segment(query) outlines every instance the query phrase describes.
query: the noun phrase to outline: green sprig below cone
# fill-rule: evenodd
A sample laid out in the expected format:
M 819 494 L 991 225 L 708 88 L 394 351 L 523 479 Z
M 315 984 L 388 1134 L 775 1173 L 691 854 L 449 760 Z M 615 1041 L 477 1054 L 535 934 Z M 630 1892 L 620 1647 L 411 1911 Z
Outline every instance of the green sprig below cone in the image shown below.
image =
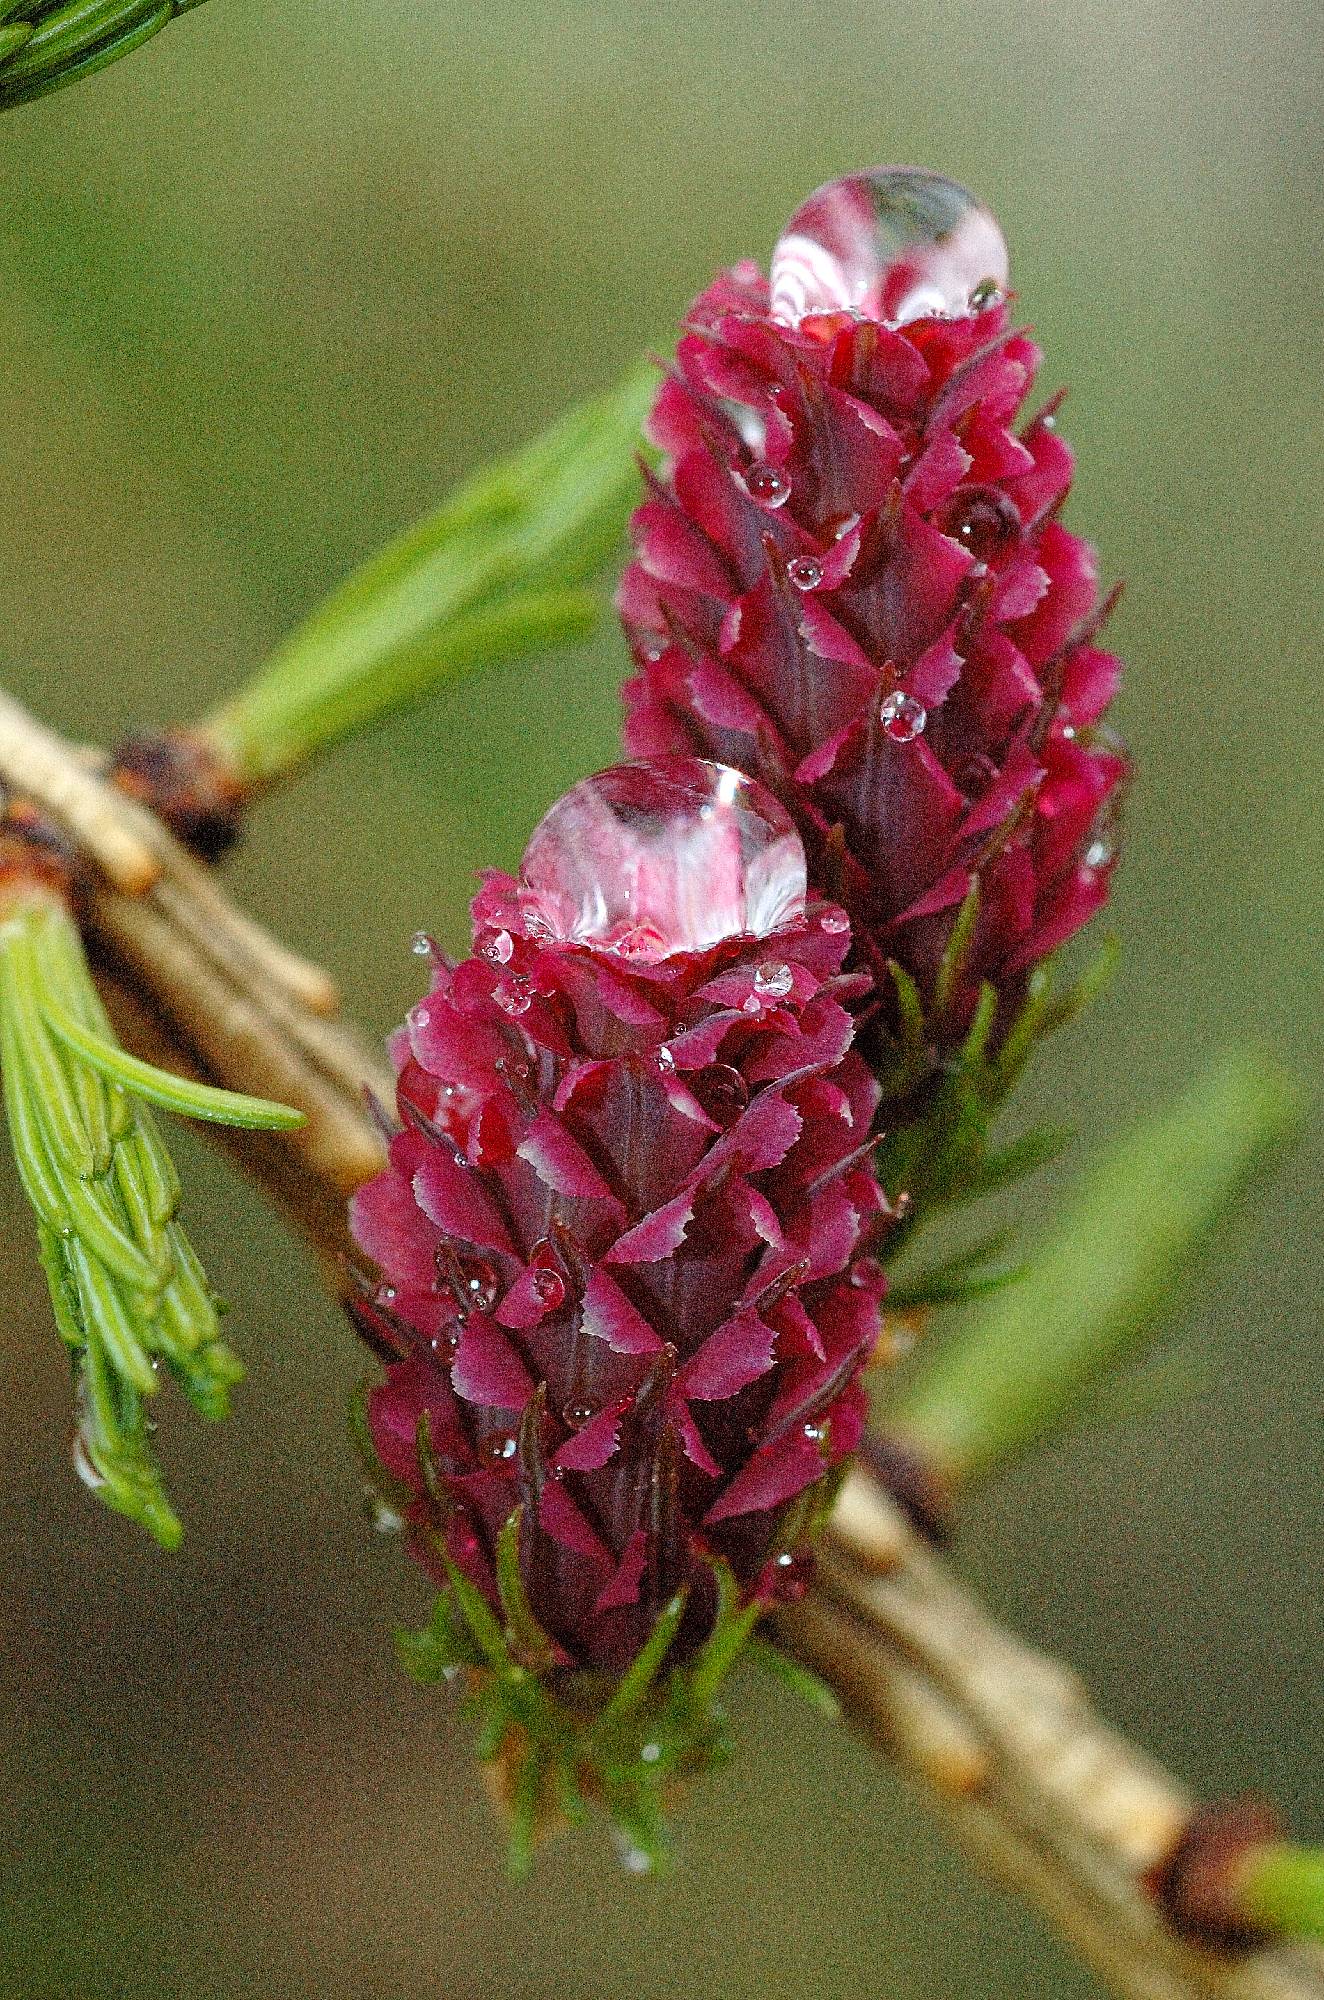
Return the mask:
M 653 377 L 640 369 L 611 391 L 579 405 L 531 443 L 467 481 L 451 498 L 352 574 L 279 648 L 247 685 L 197 726 L 196 733 L 243 790 L 276 779 L 319 749 L 459 674 L 582 637 L 596 621 L 599 600 L 584 585 L 619 542 L 638 484 L 636 453 Z
M 88 969 L 74 920 L 58 894 L 43 886 L 8 887 L 0 914 L 0 1067 L 13 1150 L 23 1186 L 37 1217 L 39 1248 L 58 1329 L 72 1356 L 78 1421 L 74 1467 L 107 1505 L 142 1523 L 166 1548 L 178 1545 L 183 1529 L 166 1496 L 151 1444 L 153 1407 L 163 1366 L 207 1420 L 224 1418 L 243 1365 L 220 1336 L 218 1303 L 178 1219 L 181 1186 L 146 1099 L 181 1113 L 250 1127 L 287 1128 L 302 1122 L 301 1113 L 260 1100 L 238 1097 L 157 1070 L 120 1050 Z
M 150 40 L 177 16 L 201 4 L 203 0 L 6 0 L 0 3 L 0 111 L 21 105 L 97 72 Z
M 725 1760 L 731 1750 L 720 1697 L 766 1606 L 744 1599 L 728 1567 L 714 1563 L 719 1608 L 712 1632 L 696 1656 L 681 1666 L 667 1664 L 686 1607 L 683 1591 L 665 1604 L 643 1649 L 617 1681 L 590 1674 L 547 1675 L 528 1662 L 520 1611 L 507 1600 L 504 1626 L 472 1584 L 449 1563 L 450 1586 L 437 1598 L 430 1622 L 421 1631 L 397 1633 L 398 1656 L 410 1675 L 423 1684 L 460 1679 L 466 1688 L 466 1706 L 478 1729 L 479 1758 L 495 1769 L 510 1821 L 509 1860 L 514 1875 L 528 1874 L 538 1836 L 560 1822 L 579 1822 L 594 1802 L 607 1810 L 623 1863 L 633 1873 L 648 1873 L 665 1867 L 670 1854 L 665 1819 L 666 1802 L 681 1782 Z M 788 1678 L 807 1695 L 810 1679 L 791 1665 Z M 822 1710 L 826 1706 L 815 1683 L 813 1699 Z
M 396 1631 L 396 1651 L 403 1668 L 422 1686 L 446 1681 L 463 1687 L 465 1711 L 476 1727 L 478 1757 L 491 1773 L 509 1820 L 508 1862 L 515 1877 L 528 1875 L 539 1838 L 562 1824 L 582 1822 L 594 1804 L 607 1812 L 623 1865 L 633 1874 L 663 1871 L 671 1858 L 665 1811 L 683 1782 L 725 1761 L 732 1749 L 722 1701 L 733 1670 L 744 1656 L 771 1673 L 828 1720 L 840 1717 L 834 1695 L 814 1674 L 756 1637 L 756 1627 L 771 1605 L 743 1591 L 727 1563 L 712 1560 L 717 1610 L 699 1651 L 678 1664 L 671 1657 L 688 1602 L 683 1589 L 663 1605 L 641 1650 L 620 1675 L 555 1667 L 553 1642 L 537 1623 L 523 1586 L 518 1555 L 523 1509 L 517 1505 L 498 1536 L 495 1559 L 501 1616 L 437 1545 L 448 1579 L 422 1629 Z M 350 1405 L 350 1431 L 379 1524 L 402 1525 L 412 1498 L 376 1461 L 367 1427 L 366 1389 Z M 787 1549 L 811 1543 L 830 1514 L 841 1481 L 837 1475 L 803 1498 L 783 1526 Z

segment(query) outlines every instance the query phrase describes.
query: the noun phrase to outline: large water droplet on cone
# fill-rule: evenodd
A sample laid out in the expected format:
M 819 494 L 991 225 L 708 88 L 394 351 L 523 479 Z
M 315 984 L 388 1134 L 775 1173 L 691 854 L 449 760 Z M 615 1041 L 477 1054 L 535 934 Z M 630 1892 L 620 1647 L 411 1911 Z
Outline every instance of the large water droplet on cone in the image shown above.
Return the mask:
M 791 219 L 774 250 L 770 269 L 772 317 L 794 325 L 810 314 L 849 311 L 896 327 L 924 317 L 962 317 L 978 311 L 1005 290 L 1009 274 L 1008 249 L 995 217 L 969 190 L 930 170 L 882 166 L 827 183 L 812 194 Z
M 520 872 L 520 901 L 530 935 L 605 949 L 624 959 L 647 963 L 706 949 L 733 936 L 767 936 L 803 918 L 807 885 L 805 849 L 788 814 L 767 790 L 733 768 L 699 759 L 666 757 L 615 766 L 577 784 L 551 808 L 529 841 Z

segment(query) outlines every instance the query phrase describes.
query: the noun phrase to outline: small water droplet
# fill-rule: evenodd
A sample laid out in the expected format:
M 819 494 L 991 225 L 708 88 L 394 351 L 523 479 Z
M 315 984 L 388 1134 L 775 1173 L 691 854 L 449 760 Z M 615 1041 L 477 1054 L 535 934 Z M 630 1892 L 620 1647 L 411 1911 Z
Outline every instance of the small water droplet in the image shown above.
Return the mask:
M 773 999 L 784 997 L 791 992 L 794 982 L 791 968 L 785 962 L 769 960 L 759 965 L 754 974 L 753 983 L 755 993 L 764 998 Z
M 787 575 L 795 587 L 803 592 L 815 591 L 822 584 L 824 572 L 822 565 L 816 558 L 804 556 L 795 558 L 787 564 Z
M 1041 427 L 1050 431 L 1055 431 L 1057 427 L 1056 416 L 1050 412 L 1042 417 L 1040 420 Z
M 531 997 L 524 982 L 518 978 L 502 981 L 497 987 L 494 997 L 498 1005 L 509 1015 L 519 1016 L 529 1011 L 531 1003 Z
M 1022 527 L 1020 514 L 1011 499 L 994 486 L 982 486 L 957 490 L 938 515 L 938 524 L 942 532 L 961 543 L 979 564 L 986 564 L 1009 549 L 1021 537 Z
M 494 1305 L 501 1289 L 501 1277 L 497 1268 L 490 1260 L 471 1256 L 461 1262 L 462 1283 L 467 1303 L 477 1310 L 486 1312 Z
M 749 1099 L 748 1087 L 740 1071 L 730 1064 L 716 1063 L 708 1066 L 693 1079 L 692 1086 L 695 1095 L 705 1112 L 719 1124 L 730 1125 L 747 1106 Z
M 877 167 L 819 187 L 794 215 L 774 249 L 770 268 L 772 317 L 794 326 L 811 313 L 850 312 L 897 327 L 921 318 L 965 316 L 986 308 L 1005 287 L 1009 273 L 1006 244 L 994 217 L 968 190 L 932 171 L 905 167 Z
M 821 917 L 821 929 L 830 935 L 839 936 L 844 934 L 850 930 L 850 920 L 843 910 L 829 909 Z
M 791 491 L 791 480 L 781 469 L 766 461 L 760 461 L 749 468 L 744 475 L 744 484 L 750 496 L 759 505 L 769 509 L 779 509 L 788 501 Z
M 539 1300 L 549 1311 L 554 1310 L 564 1303 L 566 1295 L 566 1287 L 564 1281 L 556 1271 L 551 1269 L 542 1269 L 535 1272 L 532 1280 L 533 1288 Z
M 660 1045 L 654 1053 L 654 1059 L 658 1070 L 665 1075 L 673 1073 L 676 1068 L 675 1058 L 671 1049 L 665 1045 Z
M 653 1862 L 647 1852 L 632 1843 L 626 1836 L 616 1829 L 613 1837 L 619 1860 L 624 1869 L 631 1874 L 642 1875 L 652 1872 Z
M 901 1360 L 908 1356 L 916 1347 L 918 1339 L 918 1326 L 913 1317 L 902 1313 L 885 1313 L 883 1320 L 883 1341 L 886 1357 L 890 1360 Z
M 806 1421 L 803 1426 L 803 1434 L 807 1441 L 818 1443 L 822 1441 L 824 1436 L 824 1427 L 819 1423 L 812 1421 Z
M 382 1535 L 398 1533 L 404 1527 L 404 1517 L 373 1489 L 367 1488 L 365 1492 L 365 1501 L 368 1517 L 374 1530 Z
M 911 742 L 923 732 L 928 719 L 926 707 L 916 698 L 899 690 L 893 690 L 881 704 L 880 718 L 885 733 L 892 741 L 903 744 Z
M 536 943 L 550 941 L 554 935 L 550 922 L 538 910 L 524 911 L 524 925 L 527 936 Z
M 1084 865 L 1092 870 L 1104 867 L 1113 859 L 1114 851 L 1111 841 L 1105 837 L 1096 837 L 1085 850 Z
M 480 1449 L 481 1455 L 489 1462 L 497 1465 L 508 1463 L 515 1458 L 518 1449 L 516 1437 L 509 1433 L 496 1433 L 483 1440 Z
M 417 1005 L 410 1010 L 408 1018 L 410 1027 L 416 1029 L 426 1029 L 430 1023 L 431 1017 L 430 1011 L 426 1006 Z
M 513 953 L 513 942 L 510 932 L 501 928 L 484 940 L 479 948 L 480 955 L 490 963 L 500 965 L 508 963 Z
M 429 1342 L 430 1350 L 437 1359 L 447 1363 L 454 1355 L 458 1347 L 460 1335 L 458 1327 L 448 1326 L 432 1336 Z
M 394 1284 L 384 1283 L 378 1287 L 376 1294 L 376 1301 L 380 1304 L 387 1306 L 393 1305 L 397 1297 L 397 1289 Z
M 587 1397 L 572 1400 L 565 1405 L 562 1413 L 565 1423 L 573 1429 L 581 1428 L 597 1415 L 600 1405 Z
M 98 1491 L 105 1487 L 107 1481 L 92 1459 L 88 1440 L 81 1427 L 74 1432 L 71 1448 L 71 1456 L 73 1468 L 78 1478 L 89 1490 Z
M 650 1742 L 643 1746 L 640 1753 L 642 1761 L 649 1764 L 656 1764 L 661 1758 L 661 1746 L 655 1742 Z
M 435 951 L 435 941 L 425 932 L 420 930 L 414 933 L 410 947 L 411 951 L 416 955 L 422 957 L 433 955 Z

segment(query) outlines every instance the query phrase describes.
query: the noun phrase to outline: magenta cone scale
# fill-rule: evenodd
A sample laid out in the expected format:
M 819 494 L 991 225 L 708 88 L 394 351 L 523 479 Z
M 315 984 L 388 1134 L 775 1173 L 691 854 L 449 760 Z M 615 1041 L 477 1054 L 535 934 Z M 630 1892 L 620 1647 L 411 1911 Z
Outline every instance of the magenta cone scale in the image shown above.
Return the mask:
M 1076 932 L 1107 898 L 1114 861 L 1113 816 L 1126 758 L 1101 719 L 1118 682 L 1119 662 L 1095 643 L 1103 617 L 1093 551 L 1059 519 L 1072 480 L 1073 457 L 1055 429 L 1054 403 L 1024 417 L 1040 353 L 1008 313 L 1006 248 L 991 214 L 955 184 L 915 169 L 880 169 L 820 188 L 792 221 L 774 253 L 771 284 L 748 262 L 723 275 L 696 303 L 651 415 L 650 436 L 665 460 L 633 522 L 634 555 L 618 597 L 638 672 L 627 690 L 627 747 L 635 754 L 700 753 L 754 774 L 793 816 L 807 844 L 811 881 L 850 912 L 856 957 L 887 993 L 890 961 L 918 988 L 935 1063 L 960 1043 L 986 981 L 999 996 L 997 1035 L 1006 1031 L 1032 969 Z
M 436 957 L 432 988 L 394 1040 L 400 1121 L 387 1169 L 354 1199 L 353 1231 L 383 1280 L 358 1306 L 358 1320 L 388 1363 L 368 1408 L 372 1446 L 399 1489 L 413 1549 L 442 1585 L 458 1576 L 510 1625 L 527 1668 L 623 1670 L 641 1652 L 663 1608 L 685 1594 L 670 1659 L 692 1658 L 714 1628 L 718 1572 L 732 1575 L 747 1605 L 802 1587 L 807 1522 L 814 1494 L 857 1443 L 865 1406 L 858 1375 L 877 1338 L 884 1281 L 875 1258 L 889 1215 L 869 1161 L 879 1088 L 850 1043 L 865 975 L 844 971 L 850 928 L 839 907 L 806 897 L 804 850 L 785 811 L 747 777 L 691 758 L 621 767 L 576 786 L 532 838 L 520 882 L 492 874 L 474 902 L 474 956 L 455 967 Z

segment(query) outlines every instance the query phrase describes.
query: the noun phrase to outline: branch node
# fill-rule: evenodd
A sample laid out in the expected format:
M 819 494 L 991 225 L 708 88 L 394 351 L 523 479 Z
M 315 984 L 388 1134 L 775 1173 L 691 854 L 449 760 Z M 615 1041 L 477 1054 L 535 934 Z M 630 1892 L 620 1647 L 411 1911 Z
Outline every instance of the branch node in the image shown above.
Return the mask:
M 1239 1876 L 1250 1852 L 1282 1839 L 1283 1823 L 1277 1810 L 1266 1800 L 1252 1795 L 1201 1806 L 1193 1812 L 1170 1851 L 1144 1876 L 1145 1886 L 1175 1931 L 1196 1944 L 1226 1952 L 1244 1952 L 1268 1946 L 1272 1938 L 1243 1913 L 1239 1894 Z
M 174 728 L 131 736 L 122 742 L 112 758 L 109 775 L 120 790 L 154 812 L 186 847 L 206 862 L 216 861 L 236 844 L 242 832 L 246 798 L 242 786 L 208 739 L 197 731 Z
M 913 1527 L 933 1546 L 944 1549 L 951 1543 L 954 1529 L 954 1498 L 949 1482 L 917 1445 L 896 1435 L 866 1430 L 859 1447 L 859 1460 L 875 1481 L 892 1497 Z

